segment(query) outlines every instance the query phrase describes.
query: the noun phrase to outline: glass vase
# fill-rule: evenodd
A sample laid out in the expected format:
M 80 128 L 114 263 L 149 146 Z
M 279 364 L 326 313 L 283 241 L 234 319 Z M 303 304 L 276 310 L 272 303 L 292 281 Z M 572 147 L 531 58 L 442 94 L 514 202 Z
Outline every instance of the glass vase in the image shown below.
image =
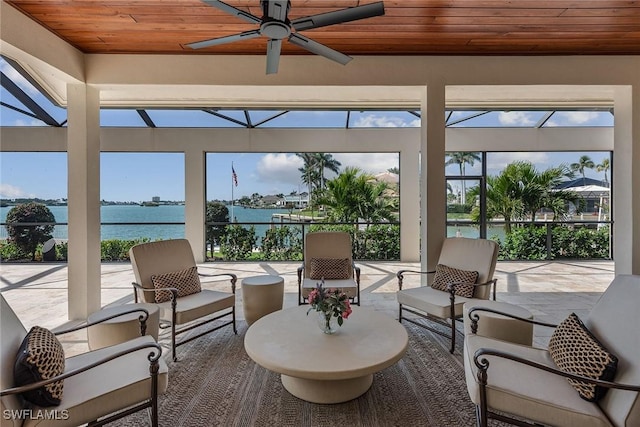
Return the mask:
M 317 319 L 319 328 L 326 334 L 333 334 L 338 331 L 339 326 L 337 322 L 337 318 L 330 313 L 318 312 L 318 317 Z

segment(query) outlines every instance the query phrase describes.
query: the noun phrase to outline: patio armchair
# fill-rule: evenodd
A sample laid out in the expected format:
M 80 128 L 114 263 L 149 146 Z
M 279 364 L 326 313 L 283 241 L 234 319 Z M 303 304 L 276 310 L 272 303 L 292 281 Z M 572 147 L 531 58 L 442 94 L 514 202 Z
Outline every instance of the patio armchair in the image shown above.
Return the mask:
M 298 280 L 298 305 L 306 304 L 310 291 L 312 291 L 323 279 L 327 288 L 339 288 L 346 293 L 353 303 L 360 305 L 360 269 L 353 261 L 351 236 L 346 232 L 311 232 L 306 234 L 304 248 L 304 262 L 297 270 Z
M 136 281 L 133 284 L 135 302 L 142 301 L 159 305 L 160 312 L 160 329 L 170 328 L 172 357 L 177 362 L 176 348 L 181 345 L 226 326 L 231 326 L 237 335 L 235 311 L 235 291 L 237 276 L 231 273 L 205 274 L 198 272 L 191 246 L 187 239 L 173 239 L 139 244 L 132 247 L 129 252 L 130 258 Z M 202 288 L 200 277 L 207 278 L 229 277 L 230 281 L 230 292 Z M 203 331 L 201 330 L 178 342 L 176 336 L 215 321 L 222 319 L 222 323 Z
M 4 298 L 0 294 L 0 407 L 2 415 L 0 421 L 1 427 L 34 426 L 75 426 L 87 423 L 92 426 L 100 426 L 141 410 L 149 409 L 151 426 L 158 426 L 158 395 L 165 392 L 168 384 L 168 368 L 161 356 L 162 350 L 151 336 L 141 336 L 116 345 L 66 358 L 62 346 L 56 337 L 63 334 L 83 329 L 109 319 L 63 330 L 52 331 L 36 326 L 28 332 Z M 140 311 L 140 321 L 144 324 L 148 313 L 141 309 L 133 309 L 123 314 Z
M 428 271 L 400 270 L 397 274 L 399 289 L 396 295 L 399 305 L 399 321 L 405 320 L 451 339 L 450 352 L 454 354 L 456 337 L 456 320 L 461 320 L 465 303 L 478 299 L 488 299 L 492 290 L 494 301 L 496 281 L 493 277 L 498 255 L 498 244 L 492 240 L 463 238 L 447 238 L 443 243 L 436 270 Z M 406 274 L 415 274 L 426 275 L 428 285 L 403 290 L 403 281 Z M 415 318 L 404 316 L 406 311 L 424 319 L 418 322 Z M 445 327 L 444 331 L 427 322 L 434 322 Z
M 640 425 L 640 319 L 636 306 L 640 300 L 640 275 L 617 275 L 583 321 L 573 313 L 558 325 L 501 314 L 521 321 L 554 328 L 548 348 L 537 348 L 474 334 L 483 319 L 477 314 L 485 308 L 471 308 L 464 322 L 471 322 L 471 332 L 465 336 L 464 364 L 467 388 L 471 399 L 476 406 L 477 426 L 486 427 L 490 418 L 521 426 L 538 426 L 543 425 L 593 427 L 635 427 Z

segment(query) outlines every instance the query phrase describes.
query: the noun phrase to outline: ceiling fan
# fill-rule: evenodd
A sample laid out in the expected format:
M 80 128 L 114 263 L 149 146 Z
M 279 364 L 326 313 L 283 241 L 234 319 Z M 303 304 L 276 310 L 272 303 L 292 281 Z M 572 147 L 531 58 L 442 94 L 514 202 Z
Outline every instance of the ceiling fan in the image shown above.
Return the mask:
M 377 16 L 384 15 L 384 5 L 382 1 L 364 5 L 289 20 L 288 13 L 291 6 L 290 0 L 261 0 L 260 2 L 264 15 L 260 18 L 249 13 L 217 0 L 201 0 L 205 3 L 254 24 L 259 24 L 259 28 L 233 35 L 186 44 L 189 48 L 198 49 L 262 36 L 268 38 L 266 73 L 272 74 L 278 71 L 282 40 L 286 39 L 292 43 L 315 54 L 320 55 L 344 65 L 348 63 L 352 58 L 300 34 L 301 31 Z

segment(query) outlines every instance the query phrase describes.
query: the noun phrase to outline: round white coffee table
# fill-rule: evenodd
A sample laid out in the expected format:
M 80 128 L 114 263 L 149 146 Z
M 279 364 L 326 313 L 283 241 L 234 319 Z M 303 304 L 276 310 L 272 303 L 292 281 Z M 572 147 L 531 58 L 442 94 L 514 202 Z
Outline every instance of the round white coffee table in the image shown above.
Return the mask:
M 261 275 L 244 278 L 241 283 L 243 308 L 244 316 L 247 323 L 251 325 L 256 321 L 267 314 L 282 309 L 284 292 L 284 278 L 274 275 Z
M 308 305 L 279 311 L 266 315 L 254 323 L 245 334 L 245 348 L 249 356 L 258 364 L 272 371 L 280 373 L 283 386 L 293 395 L 309 402 L 325 404 L 345 402 L 356 398 L 365 393 L 371 386 L 374 374 L 394 364 L 404 356 L 408 343 L 408 337 L 405 327 L 391 317 L 364 307 L 353 307 L 353 312 L 336 334 L 326 335 L 317 326 L 317 312 L 313 311 L 307 316 Z

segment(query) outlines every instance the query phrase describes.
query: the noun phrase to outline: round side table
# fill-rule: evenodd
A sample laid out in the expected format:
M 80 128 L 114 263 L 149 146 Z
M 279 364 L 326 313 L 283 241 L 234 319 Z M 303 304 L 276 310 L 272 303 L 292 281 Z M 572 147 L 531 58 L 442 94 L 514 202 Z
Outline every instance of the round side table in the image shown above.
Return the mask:
M 243 307 L 246 322 L 250 325 L 262 317 L 275 311 L 281 310 L 283 306 L 284 286 L 284 280 L 282 277 L 273 275 L 261 275 L 244 278 L 241 283 Z
M 142 312 L 135 312 L 116 317 L 96 325 L 90 326 L 87 331 L 89 348 L 93 350 L 118 344 L 140 336 L 140 323 L 138 319 Z M 146 335 L 151 335 L 157 342 L 159 329 L 159 308 L 154 304 L 138 303 L 140 304 L 126 304 L 105 308 L 89 315 L 87 321 L 92 322 L 133 309 L 142 308 L 148 311 L 149 316 L 146 322 Z
M 518 344 L 531 346 L 533 338 L 533 324 L 490 312 L 482 311 L 476 311 L 475 313 L 479 315 L 477 334 L 483 336 L 494 338 Z M 469 310 L 474 307 L 480 307 L 492 309 L 523 318 L 529 319 L 533 319 L 533 315 L 526 309 L 522 307 L 507 303 L 488 300 L 481 300 L 465 303 L 463 310 L 463 320 L 466 335 L 471 333 L 471 321 L 468 316 Z

